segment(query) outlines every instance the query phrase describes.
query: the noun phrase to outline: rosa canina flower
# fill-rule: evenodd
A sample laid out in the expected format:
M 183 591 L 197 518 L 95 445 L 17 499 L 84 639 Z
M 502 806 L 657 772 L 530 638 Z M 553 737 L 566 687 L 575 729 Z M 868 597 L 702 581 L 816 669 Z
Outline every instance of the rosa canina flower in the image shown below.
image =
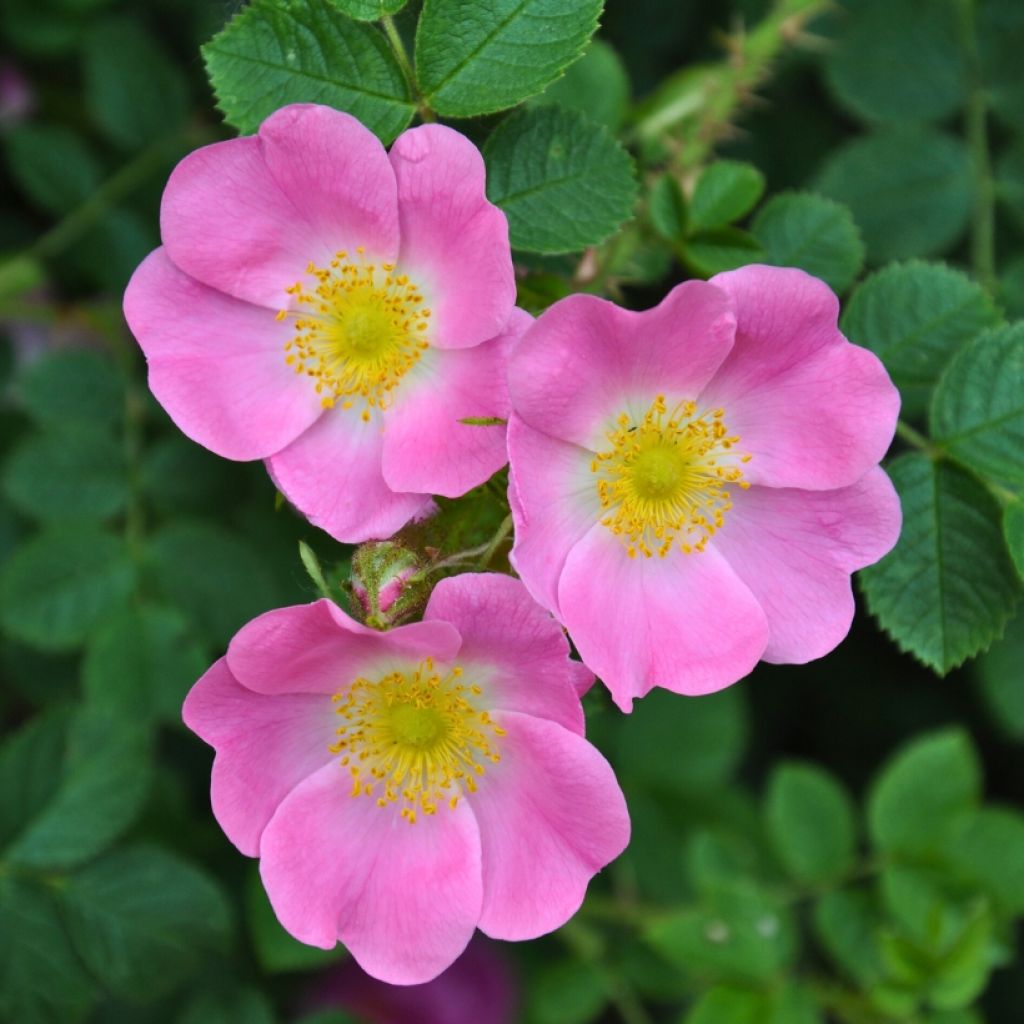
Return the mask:
M 466 417 L 508 417 L 505 361 L 509 344 L 531 320 L 514 306 L 515 288 L 505 215 L 486 200 L 484 161 L 470 141 L 449 128 L 430 124 L 404 132 L 387 152 L 373 134 L 349 115 L 318 105 L 290 105 L 269 116 L 256 135 L 213 144 L 191 153 L 172 172 L 160 208 L 162 245 L 139 266 L 125 293 L 125 315 L 147 358 L 150 389 L 184 433 L 221 456 L 238 460 L 265 459 L 278 488 L 313 522 L 346 543 L 387 536 L 431 507 L 430 494 L 457 497 L 488 478 L 507 461 L 503 427 L 462 424 Z
M 509 423 L 510 496 L 516 528 L 512 562 L 532 594 L 566 626 L 584 662 L 604 681 L 622 710 L 656 685 L 691 696 L 716 691 L 746 675 L 758 661 L 801 663 L 828 653 L 847 635 L 854 611 L 850 574 L 882 557 L 895 544 L 901 519 L 898 497 L 878 463 L 893 438 L 899 395 L 876 356 L 848 342 L 837 329 L 838 301 L 827 285 L 799 270 L 751 266 L 675 287 L 657 308 L 637 314 L 585 294 L 563 299 L 541 315 L 514 350 L 509 366 L 513 415 Z
M 392 984 L 422 984 L 456 960 L 477 927 L 492 938 L 529 939 L 559 927 L 580 907 L 590 878 L 622 851 L 628 841 L 629 821 L 623 797 L 606 759 L 584 739 L 580 695 L 594 675 L 571 659 L 563 631 L 514 578 L 493 574 L 470 574 L 444 580 L 433 590 L 422 621 L 380 633 L 356 623 L 328 600 L 270 611 L 246 625 L 188 695 L 182 714 L 187 725 L 217 750 L 210 789 L 214 813 L 229 839 L 246 855 L 259 856 L 261 875 L 273 908 L 285 929 L 303 942 L 329 949 L 340 939 L 367 973 Z

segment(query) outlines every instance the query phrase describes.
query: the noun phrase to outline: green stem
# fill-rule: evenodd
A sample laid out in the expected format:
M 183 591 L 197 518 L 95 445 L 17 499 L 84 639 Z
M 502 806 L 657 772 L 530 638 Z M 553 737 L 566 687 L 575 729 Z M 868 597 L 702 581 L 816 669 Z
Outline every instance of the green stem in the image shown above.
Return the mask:
M 413 66 L 397 28 L 391 16 L 384 16 L 381 21 L 394 55 L 406 81 L 410 94 L 414 97 L 420 118 L 425 122 L 431 122 L 436 121 L 436 116 L 419 90 L 416 80 Z
M 477 567 L 480 572 L 486 569 L 500 546 L 510 533 L 513 526 L 512 516 L 508 513 L 501 523 L 480 557 Z
M 929 439 L 923 434 L 902 420 L 899 420 L 896 428 L 896 435 L 909 444 L 921 450 L 930 455 L 934 455 L 934 449 Z

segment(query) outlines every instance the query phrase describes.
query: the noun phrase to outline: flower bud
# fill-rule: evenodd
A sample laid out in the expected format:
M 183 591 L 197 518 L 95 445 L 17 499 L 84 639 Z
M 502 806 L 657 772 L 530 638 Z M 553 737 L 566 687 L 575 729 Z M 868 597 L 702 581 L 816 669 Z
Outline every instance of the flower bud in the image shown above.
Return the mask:
M 383 630 L 407 620 L 423 608 L 429 593 L 424 563 L 415 552 L 395 541 L 380 541 L 361 545 L 353 555 L 350 573 L 349 588 L 353 598 L 353 610 L 366 625 Z

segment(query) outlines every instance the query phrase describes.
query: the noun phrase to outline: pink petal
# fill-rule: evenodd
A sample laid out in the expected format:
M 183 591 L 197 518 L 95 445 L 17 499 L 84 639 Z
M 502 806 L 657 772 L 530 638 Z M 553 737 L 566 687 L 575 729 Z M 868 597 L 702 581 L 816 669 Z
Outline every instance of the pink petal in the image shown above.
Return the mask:
M 321 695 L 293 694 L 271 697 L 257 694 L 237 683 L 222 657 L 193 686 L 184 703 L 183 718 L 186 725 L 217 750 L 211 782 L 211 799 L 214 815 L 229 839 L 247 856 L 258 856 L 261 833 L 280 803 L 295 786 L 335 758 L 328 748 L 336 739 L 336 718 L 331 701 Z
M 267 694 L 300 693 L 336 694 L 359 676 L 391 670 L 380 666 L 419 661 L 428 657 L 449 662 L 459 650 L 460 638 L 456 629 L 445 622 L 412 623 L 381 633 L 354 621 L 331 601 L 321 599 L 310 604 L 291 606 L 266 612 L 244 626 L 232 639 L 226 656 L 229 667 L 239 683 L 256 692 Z
M 502 761 L 481 779 L 478 792 L 470 798 L 479 826 L 483 853 L 484 902 L 479 927 L 491 937 L 509 940 L 531 939 L 560 927 L 580 908 L 590 879 L 623 851 L 629 840 L 630 826 L 626 804 L 611 767 L 601 754 L 581 737 L 551 721 L 513 712 L 500 712 L 493 717 L 507 732 L 502 743 Z
M 639 419 L 660 393 L 675 401 L 696 397 L 731 350 L 735 321 L 728 296 L 710 284 L 691 280 L 675 287 L 656 308 L 638 314 L 591 295 L 575 294 L 559 301 L 542 314 L 516 347 L 509 363 L 509 382 L 513 410 L 531 426 L 554 437 L 598 450 L 605 446 L 605 434 L 619 414 L 626 410 Z
M 894 546 L 901 526 L 900 503 L 892 484 L 882 469 L 874 468 L 852 486 L 827 492 L 757 487 L 735 494 L 723 528 L 715 534 L 714 544 L 761 604 L 768 619 L 769 639 L 763 658 L 771 662 L 803 663 L 830 652 L 847 634 L 855 611 L 849 573 L 878 560 Z
M 769 635 L 765 615 L 755 597 L 719 553 L 710 546 L 703 552 L 686 555 L 676 549 L 664 558 L 629 558 L 621 540 L 599 523 L 571 550 L 559 583 L 559 604 L 564 621 L 583 661 L 604 681 L 621 710 L 630 711 L 633 698 L 642 696 L 655 686 L 693 696 L 709 693 L 730 685 L 751 671 L 763 653 Z
M 750 266 L 716 276 L 712 281 L 734 298 L 737 314 L 736 345 L 701 397 L 701 405 L 725 408 L 724 423 L 741 438 L 737 448 L 754 456 L 743 472 L 747 480 L 771 486 L 822 489 L 851 485 L 884 456 L 894 434 L 900 398 L 880 361 L 868 350 L 851 345 L 837 329 L 838 301 L 826 284 L 796 269 Z
M 429 349 L 397 392 L 395 405 L 386 412 L 382 471 L 389 486 L 395 490 L 458 497 L 486 480 L 508 461 L 504 425 L 480 426 L 461 423 L 464 418 L 509 418 L 506 370 L 510 348 L 533 319 L 516 308 L 504 333 L 476 347 L 461 350 Z
M 340 766 L 330 764 L 303 782 L 285 799 L 265 830 L 261 842 L 261 875 L 272 905 L 282 925 L 302 942 L 329 949 L 340 939 L 367 973 L 392 984 L 418 984 L 435 977 L 456 959 L 470 940 L 480 915 L 482 892 L 479 833 L 473 814 L 464 801 L 453 811 L 444 806 L 435 816 L 422 815 L 413 826 L 400 819 L 393 807 L 381 808 L 369 796 L 351 797 L 348 776 Z
M 389 537 L 413 518 L 425 513 L 432 505 L 429 495 L 393 492 L 388 486 L 382 474 L 383 429 L 379 413 L 364 423 L 359 410 L 336 407 L 290 445 L 270 458 L 268 468 L 276 484 L 289 500 L 313 523 L 341 542 L 352 543 Z
M 267 166 L 259 138 L 249 136 L 211 144 L 189 154 L 174 168 L 164 192 L 160 214 L 162 238 L 169 257 L 181 270 L 213 288 L 240 299 L 277 310 L 287 306 L 286 290 L 302 276 L 310 260 L 323 267 L 337 249 L 328 233 L 308 221 L 283 192 Z
M 179 271 L 161 247 L 150 254 L 136 270 L 125 293 L 124 314 L 147 358 L 150 389 L 177 425 L 189 437 L 223 457 L 240 460 L 263 458 L 288 445 L 324 412 L 319 398 L 307 380 L 298 378 L 286 364 L 284 347 L 291 336 L 286 324 L 279 323 L 267 309 L 234 299 Z
M 508 436 L 510 467 L 509 499 L 515 528 L 515 542 L 509 559 L 535 599 L 561 619 L 558 600 L 558 581 L 570 550 L 599 519 L 602 513 L 594 476 L 590 468 L 593 454 L 582 448 L 550 437 L 530 427 L 514 413 L 509 421 Z
M 400 267 L 425 293 L 433 317 L 429 343 L 439 348 L 465 348 L 498 335 L 505 327 L 515 302 L 516 291 L 505 215 L 485 198 L 485 167 L 479 151 L 460 133 L 435 123 L 414 128 L 401 134 L 391 148 L 390 157 L 397 180 L 401 237 Z
M 395 178 L 387 153 L 376 136 L 351 115 L 318 104 L 293 104 L 277 110 L 264 121 L 259 130 L 266 165 L 282 192 L 332 249 L 352 252 L 361 245 L 377 259 L 394 262 L 399 250 L 398 198 Z
M 489 573 L 468 573 L 440 581 L 432 592 L 423 620 L 450 622 L 463 638 L 457 661 L 485 690 L 484 700 L 490 708 L 510 710 L 549 719 L 582 736 L 584 716 L 576 690 L 568 642 L 557 622 L 532 599 L 521 582 L 504 575 Z

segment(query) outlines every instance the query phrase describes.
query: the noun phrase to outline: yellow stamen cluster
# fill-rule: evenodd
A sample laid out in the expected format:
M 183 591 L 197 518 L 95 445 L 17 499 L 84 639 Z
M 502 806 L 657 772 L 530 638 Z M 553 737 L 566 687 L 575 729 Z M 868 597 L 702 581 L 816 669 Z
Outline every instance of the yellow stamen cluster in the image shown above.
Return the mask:
M 410 673 L 395 671 L 374 681 L 361 677 L 333 698 L 343 722 L 337 730 L 338 739 L 329 750 L 342 755 L 341 764 L 349 769 L 352 779 L 351 796 L 371 796 L 381 808 L 401 803 L 401 817 L 414 825 L 420 812 L 432 816 L 443 803 L 454 810 L 463 792 L 477 792 L 477 779 L 485 774 L 485 762 L 497 763 L 500 759 L 494 739 L 506 734 L 478 704 L 483 692 L 478 685 L 464 682 L 462 669 L 456 666 L 442 676 L 429 657 Z
M 347 252 L 339 251 L 325 269 L 310 263 L 305 272 L 315 283 L 298 282 L 286 290 L 292 297 L 292 309 L 279 311 L 277 319 L 293 318 L 296 335 L 285 345 L 286 361 L 298 373 L 311 377 L 326 409 L 338 403 L 348 410 L 361 398 L 364 402 L 362 420 L 369 421 L 372 407 L 386 408 L 391 393 L 428 347 L 426 336 L 430 313 L 417 286 L 404 274 L 396 274 L 394 265 L 365 263 L 363 247 L 358 247 L 353 261 Z
M 724 409 L 699 412 L 694 401 L 683 401 L 668 409 L 665 396 L 659 395 L 637 424 L 627 412 L 620 415 L 607 435 L 611 447 L 597 454 L 591 463 L 602 508 L 607 512 L 600 522 L 625 541 L 629 557 L 665 557 L 676 546 L 686 554 L 703 551 L 710 537 L 723 526 L 725 513 L 731 508 L 729 485 L 748 488 L 740 467 L 752 457 L 735 452 L 740 437 L 730 435 L 723 421 Z

